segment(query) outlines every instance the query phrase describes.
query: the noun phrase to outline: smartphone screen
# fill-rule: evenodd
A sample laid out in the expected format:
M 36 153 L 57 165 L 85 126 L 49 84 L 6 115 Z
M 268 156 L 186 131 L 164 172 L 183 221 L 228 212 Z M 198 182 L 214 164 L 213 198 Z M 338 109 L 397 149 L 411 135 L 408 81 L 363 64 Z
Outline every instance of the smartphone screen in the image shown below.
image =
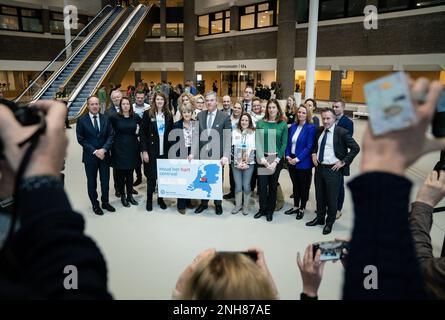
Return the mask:
M 315 258 L 315 256 L 317 251 L 319 250 L 321 251 L 320 260 L 321 261 L 338 260 L 342 258 L 342 251 L 345 246 L 345 242 L 341 241 L 331 241 L 327 242 L 322 242 L 314 243 L 313 246 L 313 253 Z

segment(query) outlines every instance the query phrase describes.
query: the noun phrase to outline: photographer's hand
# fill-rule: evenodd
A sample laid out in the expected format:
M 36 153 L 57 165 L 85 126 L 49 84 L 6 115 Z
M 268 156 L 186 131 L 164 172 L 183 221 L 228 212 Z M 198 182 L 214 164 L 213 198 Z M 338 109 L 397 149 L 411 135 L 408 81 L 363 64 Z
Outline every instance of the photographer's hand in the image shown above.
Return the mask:
M 434 208 L 445 196 L 445 171 L 441 171 L 440 174 L 436 171 L 434 171 L 429 174 L 427 178 L 419 190 L 417 194 L 416 201 L 425 203 L 429 205 Z
M 65 133 L 64 125 L 67 109 L 63 103 L 51 100 L 42 100 L 33 104 L 33 106 L 43 111 L 46 119 L 46 132 L 40 136 L 38 144 L 34 151 L 27 167 L 24 173 L 24 177 L 28 177 L 42 175 L 49 175 L 59 177 L 66 152 L 67 140 Z M 26 150 L 26 145 L 21 149 L 18 144 L 30 137 L 37 129 L 37 126 L 22 126 L 15 118 L 12 112 L 5 105 L 0 105 L 0 136 L 4 144 L 4 154 L 14 174 L 16 173 Z
M 324 266 L 327 261 L 320 261 L 321 250 L 318 250 L 314 259 L 313 254 L 313 248 L 310 244 L 306 249 L 303 260 L 301 262 L 300 253 L 297 254 L 297 264 L 300 271 L 303 283 L 303 293 L 310 297 L 318 297 L 318 291 L 323 275 Z
M 363 152 L 361 166 L 361 173 L 372 172 L 386 172 L 398 175 L 403 175 L 405 170 L 417 160 L 422 155 L 432 151 L 445 149 L 445 138 L 439 139 L 426 138 L 425 133 L 427 128 L 431 122 L 439 98 L 442 91 L 442 86 L 440 82 L 436 81 L 431 83 L 425 78 L 421 78 L 411 84 L 411 93 L 413 97 L 426 95 L 426 101 L 423 103 L 413 101 L 418 120 L 417 124 L 405 129 L 388 133 L 381 136 L 374 137 L 368 125 L 363 141 Z

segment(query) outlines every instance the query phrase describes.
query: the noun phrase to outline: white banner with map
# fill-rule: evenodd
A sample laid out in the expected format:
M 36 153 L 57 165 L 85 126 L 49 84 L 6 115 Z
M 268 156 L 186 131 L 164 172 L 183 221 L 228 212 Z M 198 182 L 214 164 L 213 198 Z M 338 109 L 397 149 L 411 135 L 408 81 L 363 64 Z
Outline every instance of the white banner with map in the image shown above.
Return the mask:
M 190 161 L 186 160 L 158 159 L 157 164 L 158 188 L 158 193 L 159 197 L 172 198 L 199 199 L 214 200 L 222 200 L 223 191 L 222 188 L 222 167 L 219 160 L 194 160 Z

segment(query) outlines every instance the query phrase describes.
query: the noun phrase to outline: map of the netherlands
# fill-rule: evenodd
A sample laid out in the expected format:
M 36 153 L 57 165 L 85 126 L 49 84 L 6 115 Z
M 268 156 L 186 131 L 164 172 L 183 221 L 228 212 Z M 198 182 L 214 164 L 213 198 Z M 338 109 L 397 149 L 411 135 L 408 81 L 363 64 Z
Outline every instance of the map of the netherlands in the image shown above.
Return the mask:
M 199 167 L 196 177 L 192 183 L 188 186 L 187 190 L 192 191 L 199 189 L 203 190 L 203 191 L 207 192 L 207 197 L 210 198 L 212 190 L 210 185 L 217 183 L 218 179 L 218 176 L 220 172 L 220 167 L 215 164 L 206 164 L 208 165 L 203 165 Z

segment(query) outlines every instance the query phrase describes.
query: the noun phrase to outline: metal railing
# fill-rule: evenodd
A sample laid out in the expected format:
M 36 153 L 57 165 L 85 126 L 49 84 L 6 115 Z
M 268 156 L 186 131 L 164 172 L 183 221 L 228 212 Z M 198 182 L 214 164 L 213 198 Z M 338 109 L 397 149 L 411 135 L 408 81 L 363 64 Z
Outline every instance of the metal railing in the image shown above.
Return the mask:
M 41 87 L 38 85 L 38 81 L 54 64 L 79 37 L 82 34 L 99 18 L 106 9 L 112 8 L 112 5 L 107 5 L 77 34 L 75 38 L 71 40 L 69 44 L 64 47 L 59 53 L 39 74 L 24 90 L 19 96 L 13 100 L 18 103 L 27 92 L 36 85 L 39 87 L 39 91 L 43 89 L 49 85 L 47 84 Z M 63 65 L 61 69 L 67 65 L 75 56 L 75 54 L 84 46 L 79 46 L 67 59 Z M 89 36 L 83 41 L 85 45 L 89 40 L 93 36 L 95 32 L 91 32 Z M 51 79 L 56 77 L 51 76 L 47 81 Z M 31 95 L 31 101 L 32 99 L 32 94 Z M 100 27 L 99 25 L 96 27 Z

